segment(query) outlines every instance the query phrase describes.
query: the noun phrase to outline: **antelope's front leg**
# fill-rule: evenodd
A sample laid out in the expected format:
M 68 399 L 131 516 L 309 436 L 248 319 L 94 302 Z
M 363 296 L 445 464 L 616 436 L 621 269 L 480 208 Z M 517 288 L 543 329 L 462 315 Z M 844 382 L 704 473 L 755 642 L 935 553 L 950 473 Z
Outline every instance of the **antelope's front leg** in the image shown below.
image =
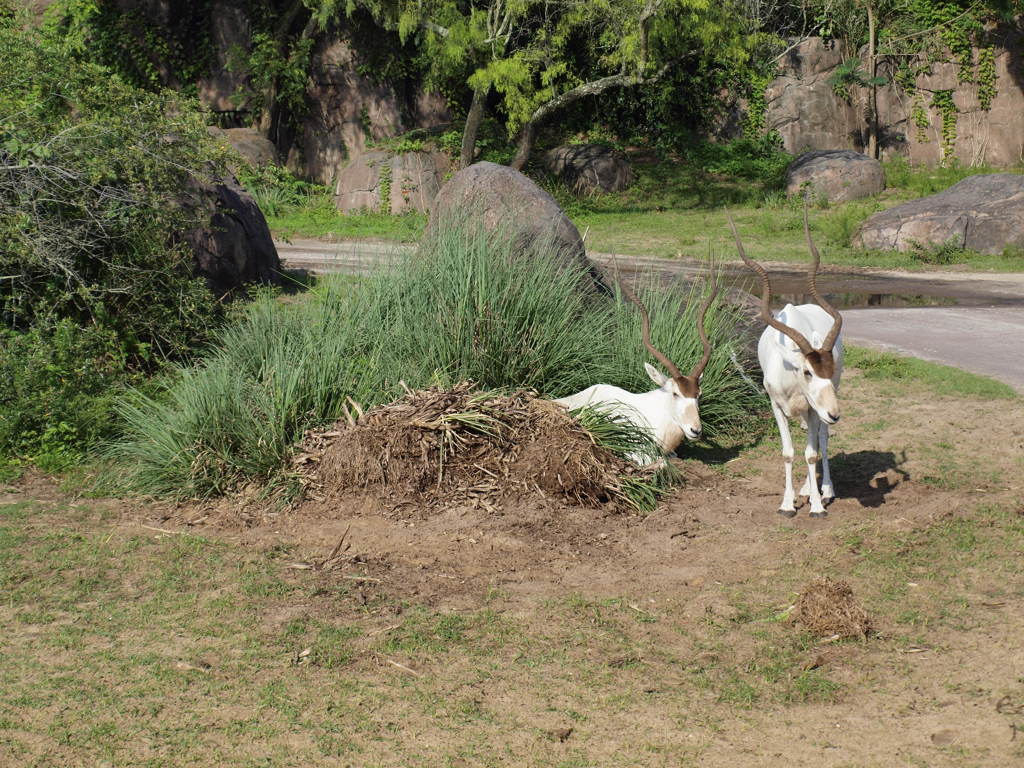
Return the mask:
M 830 475 L 828 455 L 829 425 L 822 423 L 820 434 L 820 450 L 822 470 L 821 496 L 823 501 L 833 499 L 835 496 Z
M 816 475 L 816 467 L 819 456 L 819 445 L 820 429 L 823 425 L 815 412 L 811 410 L 808 415 L 807 445 L 805 451 L 805 458 L 807 466 L 807 487 L 811 504 L 810 517 L 823 517 L 827 515 L 818 486 Z
M 795 496 L 792 478 L 792 467 L 794 452 L 788 418 L 774 401 L 770 401 L 780 434 L 782 443 L 782 452 L 784 461 L 786 486 L 785 485 L 784 497 L 779 509 L 779 513 L 787 517 L 793 517 L 796 513 L 794 501 Z

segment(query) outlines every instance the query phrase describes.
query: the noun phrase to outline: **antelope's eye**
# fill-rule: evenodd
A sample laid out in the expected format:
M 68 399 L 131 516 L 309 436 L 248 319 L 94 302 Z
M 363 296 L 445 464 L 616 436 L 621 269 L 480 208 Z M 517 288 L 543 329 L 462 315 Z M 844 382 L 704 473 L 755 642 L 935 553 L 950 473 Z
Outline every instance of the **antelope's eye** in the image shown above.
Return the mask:
M 812 374 L 810 371 L 806 370 L 805 369 L 804 374 L 806 379 L 808 379 L 808 380 L 812 378 Z

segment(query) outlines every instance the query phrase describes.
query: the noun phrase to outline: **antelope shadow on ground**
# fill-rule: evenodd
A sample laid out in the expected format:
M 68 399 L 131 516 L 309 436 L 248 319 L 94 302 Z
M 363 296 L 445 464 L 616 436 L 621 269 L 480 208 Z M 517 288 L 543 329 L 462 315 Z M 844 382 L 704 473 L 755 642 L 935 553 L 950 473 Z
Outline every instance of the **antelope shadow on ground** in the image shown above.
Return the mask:
M 848 453 L 839 453 L 829 459 L 832 476 L 838 498 L 856 498 L 863 507 L 878 508 L 886 502 L 886 496 L 904 482 L 910 480 L 910 475 L 902 467 L 907 461 L 906 451 L 901 451 L 899 455 L 889 451 L 864 450 Z

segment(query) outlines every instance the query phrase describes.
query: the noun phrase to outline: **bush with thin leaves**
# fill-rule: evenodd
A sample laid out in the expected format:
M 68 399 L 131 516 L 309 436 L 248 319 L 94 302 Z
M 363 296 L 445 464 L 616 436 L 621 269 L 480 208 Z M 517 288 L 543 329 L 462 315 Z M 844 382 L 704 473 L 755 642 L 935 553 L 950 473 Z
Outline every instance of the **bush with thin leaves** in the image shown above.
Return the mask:
M 217 495 L 250 480 L 265 482 L 281 476 L 294 445 L 306 430 L 339 420 L 353 400 L 365 408 L 395 399 L 404 384 L 413 388 L 470 380 L 487 389 L 530 387 L 546 395 L 563 396 L 600 381 L 640 391 L 652 388 L 642 369 L 647 356 L 641 344 L 638 312 L 620 296 L 610 298 L 579 290 L 585 275 L 555 259 L 551 245 L 540 243 L 527 253 L 518 252 L 509 238 L 461 229 L 436 234 L 419 254 L 365 280 L 327 280 L 302 302 L 282 303 L 267 296 L 246 308 L 238 321 L 222 333 L 213 351 L 199 367 L 179 370 L 158 395 L 132 394 L 119 407 L 125 423 L 124 437 L 108 449 L 127 488 L 163 496 L 187 497 Z M 708 434 L 742 426 L 760 402 L 760 395 L 732 374 L 730 354 L 740 343 L 734 338 L 735 314 L 725 304 L 715 303 L 708 314 L 707 327 L 715 352 L 704 374 L 702 406 Z M 701 356 L 695 323 L 699 290 L 647 286 L 638 291 L 651 309 L 654 342 L 685 369 Z

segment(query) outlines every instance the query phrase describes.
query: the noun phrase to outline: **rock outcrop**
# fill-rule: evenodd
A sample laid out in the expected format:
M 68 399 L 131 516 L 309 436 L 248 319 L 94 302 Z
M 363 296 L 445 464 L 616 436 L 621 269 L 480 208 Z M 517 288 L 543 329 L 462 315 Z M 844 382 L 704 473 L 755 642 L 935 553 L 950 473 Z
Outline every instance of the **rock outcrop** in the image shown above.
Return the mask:
M 194 271 L 198 275 L 205 277 L 212 291 L 219 296 L 234 292 L 248 283 L 279 283 L 281 267 L 280 261 L 264 216 L 251 196 L 231 178 L 218 183 L 207 183 L 194 180 L 190 181 L 186 205 L 210 223 L 185 234 L 184 238 L 193 252 Z
M 544 166 L 547 171 L 560 179 L 565 185 L 578 194 L 590 194 L 621 191 L 629 187 L 633 183 L 634 177 L 632 167 L 624 154 L 617 150 L 598 144 L 583 144 L 579 145 L 563 145 L 550 150 L 544 156 Z
M 301 130 L 287 158 L 287 166 L 299 175 L 324 184 L 333 184 L 349 161 L 364 154 L 369 140 L 380 141 L 415 128 L 430 129 L 450 122 L 451 117 L 443 97 L 419 88 L 409 87 L 410 94 L 401 98 L 393 85 L 375 80 L 360 73 L 358 53 L 344 39 L 325 39 L 318 43 L 313 55 L 313 72 L 307 92 L 309 111 L 302 121 Z
M 452 163 L 446 154 L 431 150 L 404 153 L 395 155 L 383 150 L 374 150 L 358 156 L 340 172 L 335 187 L 335 203 L 342 212 L 371 211 L 399 214 L 411 211 L 428 212 Z
M 479 162 L 456 173 L 441 189 L 434 202 L 427 228 L 425 240 L 447 227 L 480 227 L 485 231 L 514 239 L 524 253 L 537 243 L 551 246 L 561 262 L 573 268 L 580 268 L 589 275 L 590 289 L 608 290 L 600 273 L 587 257 L 579 232 L 552 197 L 524 175 L 508 167 L 488 162 Z
M 837 96 L 828 81 L 836 67 L 840 65 L 844 59 L 839 43 L 818 38 L 808 38 L 787 53 L 779 65 L 779 74 L 768 86 L 765 93 L 766 107 L 765 126 L 768 131 L 778 131 L 786 151 L 795 154 L 811 150 L 860 147 L 864 143 L 860 134 L 862 123 L 856 107 Z
M 941 62 L 932 51 L 913 61 L 878 59 L 879 73 L 890 81 L 877 89 L 879 147 L 882 158 L 904 155 L 913 164 L 932 165 L 955 160 L 963 165 L 1019 165 L 1024 156 L 1024 33 L 1012 27 L 999 27 L 986 33 L 985 45 L 992 47 L 995 78 L 991 101 L 983 103 L 981 78 L 971 71 L 964 77 L 955 56 L 947 51 Z M 779 132 L 786 151 L 795 154 L 813 150 L 844 149 L 862 150 L 867 145 L 867 88 L 849 87 L 849 99 L 838 94 L 829 81 L 844 57 L 838 46 L 817 38 L 807 38 L 791 49 L 780 62 L 779 73 L 766 90 L 765 128 Z M 892 75 L 902 68 L 918 71 L 912 92 L 898 85 Z M 946 92 L 952 97 L 953 132 L 943 128 L 947 109 L 937 96 Z M 979 62 L 983 48 L 973 51 L 973 61 Z
M 275 145 L 257 130 L 253 128 L 242 128 L 222 129 L 211 127 L 207 130 L 214 137 L 227 143 L 249 164 L 258 168 L 279 164 L 280 160 Z
M 822 199 L 835 203 L 864 198 L 879 194 L 885 187 L 884 171 L 880 162 L 863 154 L 850 150 L 820 150 L 803 154 L 791 163 L 786 174 L 786 191 L 789 196 L 808 194 L 812 201 Z
M 853 241 L 856 246 L 872 249 L 906 251 L 918 246 L 936 246 L 952 242 L 959 247 L 990 254 L 1000 254 L 1008 247 L 1024 248 L 1024 175 L 1006 173 L 972 176 L 937 194 L 909 202 L 875 214 L 864 223 Z

